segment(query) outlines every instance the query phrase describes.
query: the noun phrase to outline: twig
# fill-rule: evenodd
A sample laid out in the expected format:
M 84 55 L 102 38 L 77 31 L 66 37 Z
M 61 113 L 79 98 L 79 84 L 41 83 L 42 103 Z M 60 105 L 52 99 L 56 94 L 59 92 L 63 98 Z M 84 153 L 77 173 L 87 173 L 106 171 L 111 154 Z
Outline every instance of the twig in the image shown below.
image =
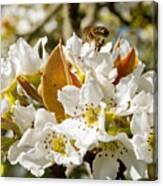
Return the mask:
M 70 21 L 72 28 L 75 33 L 79 33 L 80 29 L 80 23 L 79 8 L 79 3 L 72 3 L 70 4 L 69 5 L 69 13 Z

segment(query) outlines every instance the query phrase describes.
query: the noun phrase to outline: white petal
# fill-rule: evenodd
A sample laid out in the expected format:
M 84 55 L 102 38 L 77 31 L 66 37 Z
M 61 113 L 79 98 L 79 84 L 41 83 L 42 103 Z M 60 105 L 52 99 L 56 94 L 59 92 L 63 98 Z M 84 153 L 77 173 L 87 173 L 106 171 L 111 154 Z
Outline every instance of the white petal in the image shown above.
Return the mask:
M 108 77 L 111 82 L 115 81 L 116 77 L 117 77 L 118 73 L 116 68 L 113 68 L 110 72 L 108 76 Z
M 100 103 L 101 109 L 99 119 L 99 126 L 100 130 L 105 131 L 105 113 L 106 103 L 102 102 Z
M 52 162 L 51 162 L 45 158 L 46 157 L 40 155 L 36 150 L 37 149 L 33 149 L 29 151 L 30 152 L 24 153 L 22 154 L 19 161 L 20 165 L 24 167 L 26 169 L 30 171 L 31 171 L 31 173 L 37 177 L 39 177 L 43 175 L 44 173 L 44 169 L 52 165 Z
M 77 151 L 73 148 L 71 144 L 68 142 L 66 145 L 66 154 L 65 156 L 59 153 L 54 153 L 54 161 L 59 165 L 65 165 L 67 166 L 72 164 L 76 165 L 80 165 L 82 163 L 82 159 L 81 155 L 79 155 Z
M 144 68 L 144 66 L 140 61 L 137 67 L 132 74 L 130 74 L 127 76 L 121 79 L 117 86 L 116 87 L 116 94 L 118 106 L 117 107 L 118 113 L 125 112 L 128 106 L 128 102 L 132 100 L 138 88 L 138 84 L 140 76 Z M 128 114 L 127 112 L 126 114 Z
M 137 79 L 136 81 L 135 77 L 129 76 L 126 77 L 121 79 L 119 83 L 116 88 L 117 94 L 117 101 L 119 104 L 119 106 L 124 107 L 122 106 L 128 104 L 128 100 L 129 102 L 134 95 L 136 91 L 137 87 Z
M 119 133 L 116 137 L 116 139 L 122 142 L 124 146 L 128 149 L 131 149 L 132 150 L 133 148 L 132 144 L 126 133 Z
M 101 47 L 100 52 L 101 53 L 109 53 L 111 51 L 112 47 L 112 42 L 108 42 L 108 43 Z
M 35 122 L 34 124 L 35 128 L 39 129 L 43 129 L 43 128 L 47 122 L 51 122 L 55 124 L 56 122 L 55 114 L 48 111 L 42 108 L 40 109 L 38 109 L 35 116 Z
M 110 152 L 111 151 L 103 151 L 98 153 L 93 161 L 93 177 L 96 179 L 104 179 L 108 178 L 110 179 L 114 179 L 116 178 L 119 167 L 119 164 L 115 158 L 112 158 L 112 156 Z
M 91 72 L 88 72 L 86 75 L 85 85 L 84 83 L 83 85 L 80 92 L 80 104 L 82 105 L 89 104 L 93 103 L 95 107 L 96 106 L 99 105 L 100 101 L 103 99 L 104 95 L 99 85 L 96 80 L 95 80 L 91 74 Z
M 10 59 L 3 60 L 5 59 L 1 58 L 1 91 L 2 91 L 9 87 L 12 83 L 16 76 L 15 66 Z
M 110 80 L 101 75 L 99 75 L 98 74 L 97 79 L 99 82 L 101 86 L 101 88 L 103 92 L 104 96 L 106 99 L 109 98 L 114 98 L 115 96 L 115 88 L 113 84 L 112 85 L 111 81 L 108 81 Z
M 112 63 L 112 59 L 110 55 L 103 53 L 98 53 L 100 54 L 95 54 L 91 57 L 87 58 L 85 58 L 84 63 L 89 67 L 94 70 L 105 61 L 106 63 L 107 61 L 107 68 L 111 68 L 110 66 Z
M 30 106 L 24 107 L 19 105 L 15 105 L 13 109 L 13 113 L 14 113 L 15 120 L 22 133 L 27 129 L 31 127 L 34 121 L 35 115 L 35 107 L 34 109 L 33 105 L 28 105 Z
M 131 102 L 131 106 L 130 111 L 134 113 L 135 112 L 145 111 L 151 113 L 153 112 L 153 95 L 150 93 L 146 93 L 143 91 L 140 92 L 140 93 L 135 96 Z
M 74 86 L 65 86 L 62 90 L 58 92 L 58 99 L 62 104 L 66 113 L 72 116 L 76 116 L 76 115 L 80 114 L 81 110 L 79 104 L 79 99 L 80 89 Z
M 75 33 L 73 33 L 73 36 L 69 39 L 67 40 L 66 45 L 66 49 L 70 51 L 70 53 L 71 51 L 73 55 L 80 56 L 80 51 L 82 46 L 82 42 L 80 38 L 79 39 Z
M 34 146 L 36 142 L 40 140 L 39 138 L 40 138 L 41 133 L 40 131 L 36 131 L 36 129 L 32 129 L 30 128 L 28 129 L 27 129 L 21 138 L 17 146 L 20 147 L 25 146 L 32 147 Z
M 19 142 L 18 140 L 17 142 L 16 142 L 13 144 L 12 145 L 9 149 L 8 152 L 8 156 L 7 157 L 10 163 L 13 164 L 17 164 L 19 161 L 20 155 L 23 153 L 21 152 L 25 152 L 29 150 L 29 147 L 23 147 L 25 146 L 19 147 L 17 146 Z
M 139 83 L 139 91 L 143 91 L 142 90 L 146 92 L 146 93 L 148 92 L 153 93 L 154 91 L 154 86 L 156 82 L 156 75 L 154 71 L 149 71 L 147 72 L 141 76 Z
M 93 42 L 91 43 L 84 43 L 82 46 L 80 53 L 81 58 L 85 58 L 90 57 L 94 54 L 95 46 Z
M 136 180 L 144 178 L 146 178 L 146 176 L 147 166 L 145 162 L 137 159 L 134 152 L 131 150 L 129 150 L 126 156 L 123 157 L 123 162 L 127 168 L 126 173 L 127 178 L 129 179 Z
M 140 135 L 134 135 L 133 140 L 132 139 L 135 148 L 135 152 L 138 159 L 143 160 L 148 163 L 151 163 L 153 160 L 153 152 L 148 150 L 149 148 L 149 146 L 147 142 L 147 137 L 145 134 L 144 136 Z
M 24 39 L 20 38 L 15 44 L 10 47 L 9 54 L 10 59 L 11 59 L 16 66 L 17 75 L 18 74 L 22 73 L 27 74 L 32 74 L 38 71 L 40 67 L 40 62 L 38 56 L 38 55 L 33 49 Z
M 80 119 L 67 119 L 65 120 L 58 126 L 59 128 L 68 138 L 76 140 L 75 145 L 86 153 L 87 149 L 97 142 L 98 138 L 98 135 L 95 128 L 93 128 L 87 127 L 82 119 L 83 118 L 78 118 Z
M 111 56 L 108 55 L 108 56 L 103 59 L 102 58 L 100 62 L 99 60 L 99 63 L 96 69 L 95 70 L 96 73 L 100 75 L 106 76 L 107 77 L 111 71 L 112 69 L 112 60 Z
M 150 130 L 151 123 L 150 122 L 148 118 L 147 113 L 143 112 L 138 112 L 140 113 L 135 113 L 132 118 L 131 123 L 131 130 L 133 134 L 139 134 L 143 135 L 145 132 L 149 132 Z
M 69 161 L 76 165 L 80 165 L 82 162 L 82 158 L 83 158 L 72 146 L 69 142 L 68 142 L 66 146 L 66 151 L 70 159 Z
M 45 35 L 45 37 L 39 39 L 35 45 L 33 49 L 36 54 L 38 55 L 38 58 L 40 58 L 39 55 L 39 48 L 41 48 L 42 56 L 42 60 L 41 58 L 42 62 L 41 67 L 43 67 L 47 61 L 48 56 L 45 49 L 45 45 L 47 44 L 48 39 Z

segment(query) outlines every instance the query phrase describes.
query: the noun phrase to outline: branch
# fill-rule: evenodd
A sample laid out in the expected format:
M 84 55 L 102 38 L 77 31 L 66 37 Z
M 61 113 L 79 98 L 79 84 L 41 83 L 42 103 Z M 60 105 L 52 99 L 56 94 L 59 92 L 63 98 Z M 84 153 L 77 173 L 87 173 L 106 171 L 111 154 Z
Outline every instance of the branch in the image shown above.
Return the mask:
M 45 18 L 37 27 L 33 28 L 33 30 L 28 33 L 21 35 L 17 35 L 17 37 L 23 37 L 29 42 L 31 41 L 34 36 L 38 34 L 42 28 L 51 18 L 53 16 L 62 8 L 62 5 L 58 5 L 54 7 Z
M 122 16 L 116 9 L 114 5 L 116 3 L 111 2 L 109 4 L 108 2 L 108 7 L 111 12 L 117 16 L 118 16 L 118 17 L 121 21 L 123 23 L 127 25 L 131 24 L 130 23 L 130 21 L 128 21 L 122 17 Z

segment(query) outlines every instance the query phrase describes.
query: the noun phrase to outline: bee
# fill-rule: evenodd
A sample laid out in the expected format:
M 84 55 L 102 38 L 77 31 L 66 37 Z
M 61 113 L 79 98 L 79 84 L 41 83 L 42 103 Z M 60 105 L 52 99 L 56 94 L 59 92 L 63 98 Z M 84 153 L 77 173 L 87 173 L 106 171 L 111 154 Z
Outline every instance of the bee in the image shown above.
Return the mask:
M 87 42 L 89 43 L 94 42 L 95 44 L 95 51 L 98 51 L 96 52 L 100 51 L 101 47 L 104 45 L 105 39 L 105 38 L 109 36 L 109 31 L 106 27 L 102 26 L 87 26 L 83 31 L 83 43 Z

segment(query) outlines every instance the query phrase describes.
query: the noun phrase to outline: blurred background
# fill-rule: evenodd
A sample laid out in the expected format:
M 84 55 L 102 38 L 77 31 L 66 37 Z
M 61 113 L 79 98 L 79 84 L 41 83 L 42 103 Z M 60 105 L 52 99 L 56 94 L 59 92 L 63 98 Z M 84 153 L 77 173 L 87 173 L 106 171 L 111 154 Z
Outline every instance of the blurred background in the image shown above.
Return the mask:
M 48 40 L 47 49 L 49 53 L 58 42 L 58 41 L 61 36 L 64 42 L 71 36 L 74 30 L 78 36 L 82 36 L 82 32 L 85 27 L 92 24 L 97 25 L 104 25 L 109 29 L 111 34 L 108 38 L 109 41 L 115 41 L 117 37 L 122 36 L 129 40 L 132 44 L 136 46 L 139 52 L 139 56 L 142 61 L 147 64 L 147 69 L 152 69 L 156 66 L 154 60 L 157 47 L 156 46 L 157 37 L 156 32 L 157 28 L 155 12 L 155 3 L 146 1 L 144 2 L 124 2 L 126 3 L 119 2 L 111 3 L 108 2 L 102 3 L 58 4 L 40 4 L 18 5 L 6 5 L 2 6 L 2 18 L 1 22 L 2 30 L 2 49 L 1 49 L 3 57 L 7 56 L 7 52 L 10 45 L 16 41 L 20 37 L 24 37 L 32 46 L 38 38 L 44 36 L 48 36 Z
M 40 37 L 47 36 L 48 38 L 47 51 L 50 52 L 57 44 L 60 38 L 62 38 L 64 42 L 72 35 L 72 32 L 76 32 L 77 35 L 81 37 L 84 28 L 89 25 L 102 25 L 106 27 L 110 30 L 110 35 L 107 40 L 115 42 L 118 37 L 121 36 L 129 40 L 138 50 L 140 59 L 146 64 L 146 70 L 155 69 L 157 61 L 157 15 L 155 5 L 153 2 L 144 1 L 146 2 L 124 2 L 126 3 L 118 2 L 114 3 L 110 2 L 101 3 L 59 4 L 45 4 L 13 5 L 3 5 L 1 11 L 1 39 L 2 43 L 1 48 L 1 53 L 2 57 L 6 57 L 10 45 L 16 41 L 19 37 L 23 37 L 29 44 L 33 45 Z M 30 177 L 33 175 L 30 174 L 20 166 L 12 166 L 7 163 L 4 166 L 0 166 L 4 176 L 11 176 Z M 57 171 L 54 176 L 54 167 L 47 170 L 44 177 L 62 177 L 62 174 L 57 175 Z M 62 166 L 61 169 L 65 169 Z

